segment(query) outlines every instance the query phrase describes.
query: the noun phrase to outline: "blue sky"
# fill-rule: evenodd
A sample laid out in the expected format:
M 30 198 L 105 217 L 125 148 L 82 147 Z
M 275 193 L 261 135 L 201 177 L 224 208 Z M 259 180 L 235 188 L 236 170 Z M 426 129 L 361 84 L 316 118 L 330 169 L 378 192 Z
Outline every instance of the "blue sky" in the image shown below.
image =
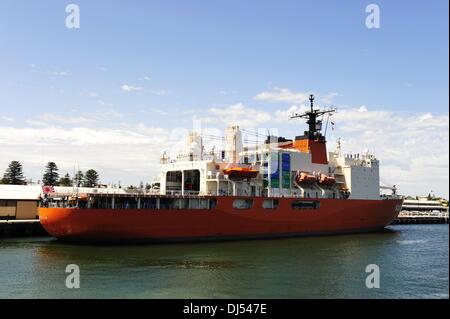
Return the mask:
M 262 92 L 277 92 L 281 89 L 302 93 L 314 92 L 323 97 L 319 102 L 343 109 L 366 108 L 406 119 L 411 115 L 419 117 L 427 112 L 448 123 L 449 82 L 448 77 L 448 1 L 199 1 L 37 1 L 3 0 L 0 13 L 0 127 L 44 129 L 44 125 L 67 129 L 80 128 L 130 129 L 140 124 L 148 128 L 171 129 L 175 127 L 185 127 L 196 117 L 209 116 L 212 108 L 224 108 L 241 103 L 244 111 L 273 113 L 303 102 L 290 99 L 255 99 Z M 65 6 L 71 2 L 79 5 L 81 12 L 81 29 L 66 29 L 65 24 Z M 370 2 L 380 6 L 381 29 L 369 29 L 365 27 L 366 7 Z M 279 130 L 286 135 L 292 132 L 280 124 Z M 57 122 L 62 117 L 72 117 L 73 121 Z M 61 158 L 61 165 L 69 166 L 67 159 Z M 444 157 L 448 159 L 448 148 L 443 148 Z M 29 167 L 39 167 L 36 161 L 29 163 Z M 28 175 L 37 176 L 29 169 Z M 12 149 L 7 155 L 16 155 Z
M 250 100 L 255 94 L 271 85 L 286 87 L 303 91 L 340 92 L 335 103 L 375 105 L 390 109 L 409 111 L 433 110 L 439 113 L 448 113 L 448 72 L 443 71 L 448 69 L 448 1 L 378 1 L 381 13 L 381 29 L 367 29 L 364 24 L 367 1 L 193 1 L 76 1 L 81 10 L 81 28 L 77 30 L 64 28 L 65 8 L 69 1 L 3 1 L 0 16 L 0 36 L 3 44 L 0 53 L 2 103 L 7 104 L 5 115 L 29 114 L 30 110 L 62 111 L 66 108 L 92 108 L 88 100 L 79 97 L 78 92 L 97 91 L 109 96 L 118 104 L 162 105 L 169 107 L 177 104 L 195 108 Z M 138 79 L 146 76 L 152 78 L 146 86 L 170 92 L 164 97 L 141 93 L 131 97 L 116 89 L 126 82 L 143 85 Z M 71 76 L 63 79 L 29 75 L 31 63 L 42 69 L 66 72 Z M 63 104 L 54 94 L 59 88 L 66 91 L 72 101 Z M 220 96 L 219 91 L 236 91 L 238 96 Z M 101 72 L 99 68 L 107 68 L 107 72 Z

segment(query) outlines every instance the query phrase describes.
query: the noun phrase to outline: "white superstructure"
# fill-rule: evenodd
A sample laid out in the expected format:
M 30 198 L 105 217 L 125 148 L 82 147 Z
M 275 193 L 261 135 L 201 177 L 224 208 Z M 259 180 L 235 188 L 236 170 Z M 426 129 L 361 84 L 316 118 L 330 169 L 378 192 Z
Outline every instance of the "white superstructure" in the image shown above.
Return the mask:
M 369 153 L 351 155 L 342 153 L 340 140 L 335 151 L 327 153 L 325 137 L 321 134 L 322 116 L 331 114 L 335 110 L 321 111 L 313 108 L 314 95 L 310 95 L 311 110 L 303 114 L 295 114 L 291 118 L 306 118 L 309 126 L 308 131 L 292 140 L 269 135 L 264 143 L 251 146 L 243 144 L 242 132 L 238 126 L 227 127 L 224 139 L 225 145 L 223 150 L 205 150 L 202 136 L 198 133 L 192 133 L 188 136 L 186 150 L 171 158 L 164 152 L 161 157 L 161 173 L 154 182 L 152 190 L 161 194 L 246 196 L 283 196 L 307 198 L 361 199 L 368 200 L 380 199 L 380 182 L 379 161 Z M 395 195 L 395 186 L 392 191 Z
M 203 148 L 203 141 L 199 134 L 189 135 L 186 151 L 179 154 L 173 159 L 164 154 L 161 158 L 161 172 L 156 182 L 158 186 L 158 192 L 162 194 L 199 195 L 256 196 L 286 196 L 310 198 L 339 198 L 362 199 L 380 199 L 380 192 L 379 161 L 372 155 L 368 154 L 358 155 L 341 154 L 340 147 L 335 151 L 328 153 L 328 164 L 314 163 L 312 159 L 312 154 L 290 147 L 286 147 L 286 142 L 265 143 L 256 147 L 244 147 L 242 140 L 242 134 L 238 126 L 227 129 L 225 150 L 217 152 L 213 151 L 206 152 Z M 315 181 L 301 181 L 300 176 L 303 172 Z M 252 173 L 239 172 L 240 169 L 257 172 L 256 176 L 248 177 Z M 325 177 L 329 179 L 328 183 L 320 183 L 321 177 Z

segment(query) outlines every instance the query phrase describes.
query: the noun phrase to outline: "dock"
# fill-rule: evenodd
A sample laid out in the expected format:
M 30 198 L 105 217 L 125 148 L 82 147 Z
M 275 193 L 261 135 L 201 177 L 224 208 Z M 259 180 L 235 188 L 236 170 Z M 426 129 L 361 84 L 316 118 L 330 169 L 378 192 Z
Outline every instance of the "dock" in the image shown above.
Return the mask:
M 5 237 L 20 237 L 41 236 L 48 236 L 47 232 L 44 229 L 40 223 L 39 219 L 29 219 L 27 220 L 0 220 L 0 238 Z
M 410 214 L 403 214 L 401 215 L 400 215 L 394 220 L 392 224 L 447 224 L 449 223 L 448 218 L 448 214 L 435 214 L 431 215 L 425 214 L 414 215 Z

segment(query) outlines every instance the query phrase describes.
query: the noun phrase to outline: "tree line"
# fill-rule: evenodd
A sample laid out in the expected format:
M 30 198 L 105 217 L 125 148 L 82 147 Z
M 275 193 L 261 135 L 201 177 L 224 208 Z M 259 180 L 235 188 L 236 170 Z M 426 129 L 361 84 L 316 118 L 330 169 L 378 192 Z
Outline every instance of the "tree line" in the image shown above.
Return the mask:
M 99 175 L 95 170 L 91 169 L 84 172 L 78 171 L 72 178 L 69 173 L 67 173 L 61 177 L 58 172 L 59 170 L 55 162 L 48 162 L 45 167 L 45 171 L 42 177 L 42 184 L 49 186 L 66 186 L 89 187 L 95 187 L 99 185 Z M 2 179 L 0 179 L 0 184 L 23 185 L 27 184 L 23 171 L 22 164 L 18 161 L 12 161 L 9 165 L 4 174 Z

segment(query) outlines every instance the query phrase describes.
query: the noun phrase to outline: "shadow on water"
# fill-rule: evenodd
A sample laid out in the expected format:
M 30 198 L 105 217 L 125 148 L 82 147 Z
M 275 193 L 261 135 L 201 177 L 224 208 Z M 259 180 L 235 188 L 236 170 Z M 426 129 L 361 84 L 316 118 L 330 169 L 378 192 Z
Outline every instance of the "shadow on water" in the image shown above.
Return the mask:
M 203 245 L 206 243 L 221 243 L 244 242 L 255 242 L 260 241 L 293 239 L 308 238 L 326 237 L 349 236 L 371 234 L 382 234 L 397 233 L 398 230 L 386 228 L 379 229 L 369 232 L 333 234 L 307 235 L 280 236 L 276 237 L 272 236 L 268 237 L 246 238 L 245 237 L 224 239 L 208 239 L 198 240 L 194 239 L 190 240 L 172 241 L 132 241 L 128 242 L 124 241 L 109 242 L 93 241 L 78 241 L 78 242 L 59 240 L 55 240 L 62 244 L 81 246 L 90 246 L 105 247 L 112 246 L 116 247 L 123 246 L 131 246 L 129 245 L 138 246 L 163 245 L 178 245 L 182 244 L 197 245 Z
M 49 243 L 55 243 L 68 246 L 76 246 L 80 247 L 84 246 L 99 247 L 110 247 L 133 246 L 137 247 L 142 246 L 160 246 L 183 245 L 202 245 L 214 243 L 224 243 L 247 242 L 253 242 L 280 241 L 292 239 L 302 239 L 304 240 L 314 238 L 350 237 L 349 238 L 356 236 L 366 236 L 372 234 L 395 234 L 400 232 L 400 230 L 391 228 L 384 228 L 376 230 L 370 232 L 333 234 L 325 235 L 327 234 L 317 235 L 307 235 L 287 236 L 260 238 L 212 239 L 198 240 L 186 241 L 188 240 L 180 241 L 139 241 L 129 242 L 119 241 L 115 242 L 87 241 L 70 241 L 60 240 L 53 238 L 48 238 L 43 241 Z
M 129 244 L 95 244 L 83 243 L 82 245 L 65 242 L 54 239 L 41 242 L 37 250 L 37 255 L 43 263 L 65 262 L 69 261 L 73 263 L 100 263 L 104 262 L 127 267 L 157 267 L 179 269 L 211 269 L 243 267 L 245 265 L 249 266 L 253 261 L 277 259 L 292 260 L 298 257 L 303 259 L 307 256 L 319 256 L 323 258 L 332 257 L 339 254 L 343 256 L 362 249 L 367 246 L 380 245 L 382 241 L 386 243 L 394 242 L 400 231 L 392 229 L 383 229 L 372 233 L 323 236 L 298 237 L 269 239 L 256 239 L 183 243 L 161 243 L 153 244 L 149 243 Z

